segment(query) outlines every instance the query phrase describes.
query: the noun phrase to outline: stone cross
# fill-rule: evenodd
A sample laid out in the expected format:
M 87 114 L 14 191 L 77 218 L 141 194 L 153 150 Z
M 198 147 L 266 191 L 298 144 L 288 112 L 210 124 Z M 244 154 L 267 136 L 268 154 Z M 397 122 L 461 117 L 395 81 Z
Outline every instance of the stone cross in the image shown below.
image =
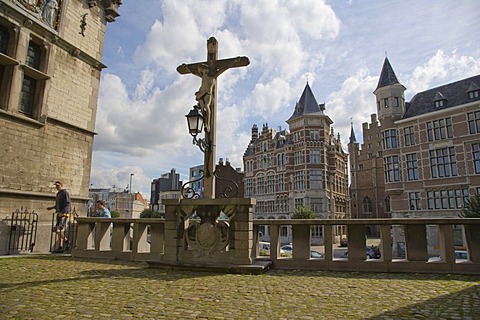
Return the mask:
M 218 42 L 213 36 L 207 40 L 207 61 L 203 62 L 188 64 L 183 64 L 177 67 L 177 71 L 181 74 L 192 74 L 201 78 L 202 82 L 200 88 L 195 94 L 196 100 L 204 116 L 205 138 L 209 146 L 205 149 L 204 168 L 204 192 L 205 198 L 215 198 L 215 178 L 213 174 L 215 168 L 216 152 L 216 122 L 217 100 L 217 77 L 230 68 L 241 67 L 249 65 L 249 59 L 246 57 L 240 57 L 218 60 Z

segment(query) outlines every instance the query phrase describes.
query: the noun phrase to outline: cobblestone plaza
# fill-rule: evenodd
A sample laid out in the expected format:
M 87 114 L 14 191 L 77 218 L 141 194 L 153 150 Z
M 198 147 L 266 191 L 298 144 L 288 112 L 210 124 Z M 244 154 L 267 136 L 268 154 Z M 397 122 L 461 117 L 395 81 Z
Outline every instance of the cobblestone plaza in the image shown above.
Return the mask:
M 260 275 L 240 275 L 147 268 L 146 264 L 96 260 L 76 259 L 69 256 L 34 255 L 26 257 L 5 257 L 0 259 L 0 319 L 7 319 L 480 319 L 480 277 L 456 275 L 361 273 L 274 270 Z

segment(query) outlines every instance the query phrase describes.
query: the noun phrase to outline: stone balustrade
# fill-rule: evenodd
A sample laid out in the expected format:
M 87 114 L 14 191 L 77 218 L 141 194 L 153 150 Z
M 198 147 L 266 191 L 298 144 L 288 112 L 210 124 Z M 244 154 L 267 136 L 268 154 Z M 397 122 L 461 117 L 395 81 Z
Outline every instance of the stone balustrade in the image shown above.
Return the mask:
M 76 218 L 78 225 L 77 244 L 72 253 L 74 257 L 82 257 L 152 262 L 172 266 L 210 267 L 214 266 L 227 268 L 232 265 L 248 268 L 260 262 L 268 262 L 270 267 L 282 269 L 302 269 L 332 271 L 399 272 L 455 273 L 460 274 L 480 274 L 480 219 L 344 219 L 340 220 L 308 219 L 285 219 L 279 220 L 251 219 L 251 203 L 247 202 L 235 203 L 230 200 L 218 200 L 216 205 L 239 207 L 241 213 L 229 214 L 228 229 L 221 227 L 212 233 L 225 240 L 226 246 L 219 246 L 218 241 L 207 232 L 201 230 L 202 224 L 187 214 L 178 215 L 179 207 L 191 209 L 196 200 L 172 200 L 167 205 L 166 219 L 114 219 L 83 217 Z M 380 230 L 380 259 L 367 259 L 365 252 L 367 244 L 365 233 L 367 225 L 377 225 Z M 311 238 L 310 228 L 315 225 L 323 226 L 324 258 L 310 258 Z M 334 257 L 334 231 L 337 226 L 346 226 L 348 241 L 348 257 L 340 258 Z M 289 257 L 281 257 L 280 252 L 280 226 L 291 226 L 293 254 Z M 464 246 L 469 255 L 466 261 L 456 261 L 455 255 L 454 227 L 464 226 Z M 428 262 L 429 257 L 427 228 L 432 226 L 438 227 L 438 243 L 436 246 L 442 261 Z M 400 228 L 404 231 L 405 254 L 404 258 L 396 258 L 393 254 L 392 228 Z M 270 234 L 270 256 L 259 256 L 258 247 L 260 226 L 269 226 Z M 187 230 L 195 230 L 198 243 L 187 241 L 193 237 Z M 195 250 L 196 244 L 204 253 Z M 212 241 L 211 247 L 204 247 Z M 188 227 L 196 224 L 194 229 Z

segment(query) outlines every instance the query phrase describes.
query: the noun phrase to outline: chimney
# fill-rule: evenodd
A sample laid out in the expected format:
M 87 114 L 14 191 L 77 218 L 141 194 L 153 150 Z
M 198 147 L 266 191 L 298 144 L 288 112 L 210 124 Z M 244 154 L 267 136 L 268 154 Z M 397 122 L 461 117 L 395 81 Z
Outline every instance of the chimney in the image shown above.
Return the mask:
M 229 158 L 226 158 L 226 166 L 229 166 L 230 164 Z
M 258 139 L 258 128 L 256 124 L 255 123 L 252 127 L 252 141 L 256 141 L 254 140 Z
M 222 165 L 223 167 L 223 158 L 219 158 L 219 165 Z

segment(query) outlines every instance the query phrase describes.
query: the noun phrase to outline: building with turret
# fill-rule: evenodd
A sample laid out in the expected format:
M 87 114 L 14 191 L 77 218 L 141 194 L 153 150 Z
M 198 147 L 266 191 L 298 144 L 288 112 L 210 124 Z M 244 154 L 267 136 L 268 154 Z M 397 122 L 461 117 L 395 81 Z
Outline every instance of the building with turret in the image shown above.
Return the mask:
M 348 155 L 343 149 L 339 133 L 335 135 L 332 125 L 332 119 L 324 113 L 326 105 L 318 103 L 308 83 L 307 83 L 300 98 L 294 107 L 291 117 L 286 121 L 289 126 L 289 130 L 280 128 L 276 131 L 264 124 L 260 133 L 257 126 L 253 124 L 251 140 L 243 156 L 244 172 L 245 196 L 255 198 L 256 202 L 254 217 L 260 219 L 282 219 L 289 218 L 297 206 L 302 205 L 311 209 L 318 218 L 333 218 L 340 219 L 349 217 L 348 170 Z M 322 227 L 318 226 L 312 230 L 312 241 L 319 243 L 323 241 Z M 281 229 L 282 242 L 286 243 L 291 241 L 291 232 L 286 226 Z M 261 238 L 268 239 L 269 231 L 266 226 L 260 228 Z M 344 231 L 339 229 L 336 234 L 340 234 Z
M 466 201 L 471 195 L 480 192 L 480 75 L 468 78 L 417 93 L 409 102 L 405 102 L 404 93 L 406 89 L 398 80 L 388 59 L 386 57 L 375 93 L 377 114 L 371 114 L 370 123 L 362 123 L 363 142 L 361 148 L 352 129 L 348 149 L 350 156 L 352 218 L 375 218 L 434 217 L 438 218 L 457 217 Z M 376 233 L 376 229 L 373 227 L 366 232 Z
M 55 203 L 56 190 L 54 184 L 57 180 L 62 182 L 71 195 L 72 207 L 78 214 L 86 215 L 87 210 L 92 154 L 101 70 L 106 67 L 102 62 L 104 40 L 107 24 L 119 16 L 118 10 L 122 0 L 78 0 L 22 1 L 0 0 L 0 163 L 0 253 L 27 250 L 48 252 L 51 248 L 52 212 L 46 209 Z M 37 217 L 25 225 L 15 225 L 15 230 L 25 230 L 35 223 L 29 236 L 31 242 L 28 248 L 15 246 L 26 239 L 17 238 L 18 242 L 11 241 L 13 212 L 22 208 L 29 212 L 29 217 Z

